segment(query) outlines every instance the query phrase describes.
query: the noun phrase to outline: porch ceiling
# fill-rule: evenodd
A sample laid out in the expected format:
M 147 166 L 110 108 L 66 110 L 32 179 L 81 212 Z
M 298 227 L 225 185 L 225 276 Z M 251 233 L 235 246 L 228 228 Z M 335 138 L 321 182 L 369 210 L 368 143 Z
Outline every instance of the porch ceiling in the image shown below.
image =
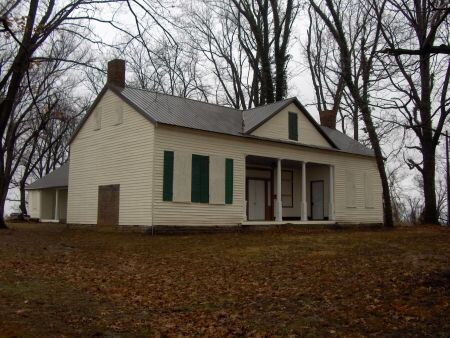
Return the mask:
M 270 166 L 275 167 L 277 164 L 277 159 L 275 158 L 258 156 L 252 155 L 248 155 L 246 158 L 246 165 L 251 165 Z M 300 160 L 283 159 L 282 162 L 282 166 L 286 166 L 293 167 L 301 166 L 302 161 Z M 328 164 L 319 163 L 313 162 L 307 162 L 306 166 L 311 165 L 321 165 L 328 166 Z
M 249 154 L 246 158 L 246 164 L 249 165 L 258 165 L 271 166 L 275 166 L 277 162 L 277 159 L 275 158 L 265 157 L 250 155 Z

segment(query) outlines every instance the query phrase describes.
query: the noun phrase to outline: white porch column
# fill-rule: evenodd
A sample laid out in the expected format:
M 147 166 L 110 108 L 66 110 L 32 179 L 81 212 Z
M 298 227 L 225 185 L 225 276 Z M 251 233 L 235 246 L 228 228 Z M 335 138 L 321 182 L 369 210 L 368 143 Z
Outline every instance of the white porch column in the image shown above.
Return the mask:
M 330 165 L 329 168 L 329 209 L 328 214 L 329 220 L 335 220 L 335 216 L 334 197 L 335 184 L 334 181 L 334 166 Z
M 304 221 L 308 220 L 307 215 L 307 209 L 306 190 L 306 163 L 308 162 L 302 162 L 301 183 L 302 181 L 301 200 L 301 220 Z
M 276 217 L 276 221 L 281 222 L 282 220 L 282 202 L 281 195 L 282 197 L 281 184 L 281 174 L 282 170 L 281 165 L 281 159 L 277 159 L 277 176 L 276 180 L 277 186 L 277 190 L 276 209 L 277 210 Z
M 59 191 L 57 188 L 55 191 L 55 206 L 54 215 L 54 219 L 59 220 Z
M 246 176 L 246 156 L 244 156 L 244 167 L 243 184 L 243 188 L 244 186 L 243 193 L 243 220 L 244 222 L 248 220 L 247 209 L 247 202 L 248 204 L 247 197 L 247 191 L 246 181 L 247 183 Z

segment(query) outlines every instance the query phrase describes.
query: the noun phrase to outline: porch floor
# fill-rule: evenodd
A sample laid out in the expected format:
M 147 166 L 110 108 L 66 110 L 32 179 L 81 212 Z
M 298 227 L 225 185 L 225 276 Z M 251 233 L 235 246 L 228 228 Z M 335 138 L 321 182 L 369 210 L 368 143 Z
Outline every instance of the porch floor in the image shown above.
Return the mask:
M 244 221 L 240 224 L 243 225 L 294 225 L 331 225 L 336 224 L 336 221 L 322 220 L 313 220 L 303 221 L 287 220 L 285 221 Z

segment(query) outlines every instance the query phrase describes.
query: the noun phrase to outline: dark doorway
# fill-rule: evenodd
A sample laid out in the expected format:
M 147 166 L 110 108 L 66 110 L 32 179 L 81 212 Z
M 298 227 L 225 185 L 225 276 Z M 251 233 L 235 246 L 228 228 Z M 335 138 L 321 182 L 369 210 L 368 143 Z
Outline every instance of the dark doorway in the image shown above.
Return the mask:
M 99 186 L 98 191 L 98 212 L 97 225 L 119 225 L 119 212 L 120 190 L 120 185 L 105 185 L 103 186 Z
M 311 216 L 312 220 L 323 220 L 324 218 L 324 182 L 325 181 L 322 180 L 318 181 L 311 181 Z

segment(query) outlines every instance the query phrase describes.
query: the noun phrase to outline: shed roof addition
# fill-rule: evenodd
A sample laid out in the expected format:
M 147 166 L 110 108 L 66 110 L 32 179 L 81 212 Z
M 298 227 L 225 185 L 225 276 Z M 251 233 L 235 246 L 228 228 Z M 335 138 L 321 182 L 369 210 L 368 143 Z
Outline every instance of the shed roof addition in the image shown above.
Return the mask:
M 68 185 L 69 166 L 69 162 L 67 161 L 57 169 L 43 177 L 38 179 L 34 182 L 26 187 L 27 190 L 33 190 L 50 188 L 63 187 L 67 187 Z

